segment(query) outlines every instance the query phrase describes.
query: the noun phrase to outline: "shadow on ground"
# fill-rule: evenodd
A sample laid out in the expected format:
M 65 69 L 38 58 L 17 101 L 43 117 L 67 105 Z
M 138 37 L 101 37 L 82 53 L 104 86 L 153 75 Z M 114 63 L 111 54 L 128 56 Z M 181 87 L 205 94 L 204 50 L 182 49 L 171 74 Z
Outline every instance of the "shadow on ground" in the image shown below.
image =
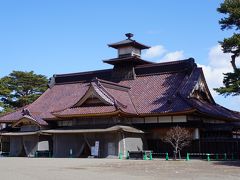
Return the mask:
M 240 167 L 240 161 L 217 161 L 219 162 L 214 162 L 215 165 L 220 165 L 231 166 Z

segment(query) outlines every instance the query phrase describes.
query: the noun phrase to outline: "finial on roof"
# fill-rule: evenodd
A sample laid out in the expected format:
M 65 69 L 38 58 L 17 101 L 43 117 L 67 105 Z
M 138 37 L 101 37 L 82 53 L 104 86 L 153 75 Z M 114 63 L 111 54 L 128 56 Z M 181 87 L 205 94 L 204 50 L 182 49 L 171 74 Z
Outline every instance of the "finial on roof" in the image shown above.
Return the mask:
M 97 76 L 96 78 L 95 76 L 92 80 L 92 82 L 97 82 L 98 80 Z
M 28 109 L 24 108 L 22 111 L 22 115 L 25 116 L 26 115 L 31 116 L 30 111 Z
M 130 39 L 135 35 L 131 33 L 130 33 L 126 33 L 125 36 L 129 39 Z

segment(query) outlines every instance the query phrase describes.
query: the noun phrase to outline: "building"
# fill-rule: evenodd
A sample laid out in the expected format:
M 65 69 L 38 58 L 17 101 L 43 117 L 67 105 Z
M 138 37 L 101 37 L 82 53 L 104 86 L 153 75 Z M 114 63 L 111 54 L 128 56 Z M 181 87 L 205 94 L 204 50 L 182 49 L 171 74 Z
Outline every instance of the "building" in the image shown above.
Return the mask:
M 133 35 L 129 32 L 125 40 L 107 45 L 118 51 L 118 58 L 105 60 L 102 62 L 112 65 L 113 69 L 109 69 L 87 72 L 55 75 L 50 79 L 48 90 L 32 104 L 0 117 L 0 122 L 6 126 L 1 132 L 2 147 L 10 150 L 10 156 L 34 156 L 37 152 L 47 150 L 51 151 L 53 157 L 87 157 L 91 155 L 99 157 L 117 157 L 120 153 L 126 157 L 128 151 L 152 150 L 156 152 L 171 152 L 169 145 L 163 143 L 161 139 L 169 128 L 177 125 L 188 128 L 192 132 L 194 139 L 191 145 L 184 151 L 193 152 L 239 152 L 238 139 L 233 138 L 232 132 L 237 128 L 240 117 L 239 113 L 227 109 L 215 103 L 206 83 L 202 69 L 197 66 L 193 58 L 177 61 L 161 63 L 154 63 L 141 59 L 141 50 L 150 48 L 132 39 Z

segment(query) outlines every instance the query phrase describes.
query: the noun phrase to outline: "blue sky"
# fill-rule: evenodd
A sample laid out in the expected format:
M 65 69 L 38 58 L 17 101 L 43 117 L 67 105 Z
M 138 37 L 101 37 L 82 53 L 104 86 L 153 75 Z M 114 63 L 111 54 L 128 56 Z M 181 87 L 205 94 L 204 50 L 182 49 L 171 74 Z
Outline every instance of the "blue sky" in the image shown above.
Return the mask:
M 146 1 L 134 0 L 127 0 L 115 1 L 107 0 L 95 1 L 91 0 L 87 1 L 71 0 L 43 0 L 39 1 L 29 0 L 10 0 L 6 1 L 0 0 L 0 77 L 7 75 L 13 70 L 31 71 L 51 77 L 54 74 L 77 72 L 107 68 L 111 68 L 111 66 L 102 63 L 103 59 L 111 58 L 116 56 L 115 50 L 107 47 L 107 44 L 124 39 L 125 32 L 131 32 L 135 34 L 134 39 L 156 48 L 144 55 L 147 60 L 151 60 L 157 62 L 169 60 L 169 58 L 175 59 L 194 57 L 197 63 L 203 66 L 205 71 L 210 88 L 214 86 L 218 86 L 221 79 L 219 75 L 221 70 L 228 70 L 226 57 L 219 52 L 218 42 L 225 37 L 230 36 L 232 32 L 221 31 L 218 21 L 222 15 L 217 13 L 216 9 L 222 1 L 212 0 L 203 0 L 199 1 L 185 0 L 180 1 L 178 0 L 167 1 L 151 0 Z M 224 98 L 213 94 L 217 102 L 232 109 L 240 111 L 240 98 Z M 221 59 L 225 60 L 224 63 L 218 63 Z

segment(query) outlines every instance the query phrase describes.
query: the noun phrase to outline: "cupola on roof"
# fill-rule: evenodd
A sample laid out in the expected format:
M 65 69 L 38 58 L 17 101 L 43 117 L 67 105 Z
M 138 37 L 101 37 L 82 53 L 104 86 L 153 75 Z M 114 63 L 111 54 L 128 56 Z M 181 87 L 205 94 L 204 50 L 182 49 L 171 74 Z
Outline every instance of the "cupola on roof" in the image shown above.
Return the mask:
M 145 49 L 149 49 L 150 47 L 140 43 L 132 39 L 131 39 L 134 35 L 131 33 L 127 33 L 124 35 L 128 38 L 122 41 L 111 44 L 108 44 L 108 46 L 114 48 L 118 50 L 118 58 L 129 58 L 135 57 L 140 58 L 141 56 L 141 50 Z
M 149 62 L 141 59 L 141 50 L 150 48 L 150 47 L 140 43 L 132 39 L 130 39 L 134 36 L 132 33 L 128 33 L 124 35 L 126 35 L 127 39 L 116 43 L 110 44 L 107 46 L 114 48 L 118 50 L 118 57 L 113 59 L 103 60 L 104 63 L 108 63 L 109 64 L 114 65 L 113 71 L 112 74 L 112 80 L 117 81 L 125 79 L 125 80 L 130 79 L 135 79 L 136 74 L 134 68 L 139 65 L 152 64 L 152 62 Z
M 148 49 L 151 47 L 146 45 L 145 45 L 138 42 L 132 39 L 131 39 L 134 35 L 131 33 L 127 33 L 125 34 L 127 38 L 128 39 L 124 40 L 114 43 L 108 45 L 108 46 L 113 48 L 118 49 L 121 47 L 131 46 L 141 50 L 144 49 Z
M 141 57 L 141 50 L 145 49 L 149 49 L 150 47 L 140 43 L 132 39 L 131 39 L 134 35 L 132 33 L 128 33 L 124 35 L 128 38 L 124 40 L 116 43 L 110 44 L 108 44 L 108 46 L 114 48 L 118 50 L 118 58 L 133 57 L 133 56 L 140 57 Z

